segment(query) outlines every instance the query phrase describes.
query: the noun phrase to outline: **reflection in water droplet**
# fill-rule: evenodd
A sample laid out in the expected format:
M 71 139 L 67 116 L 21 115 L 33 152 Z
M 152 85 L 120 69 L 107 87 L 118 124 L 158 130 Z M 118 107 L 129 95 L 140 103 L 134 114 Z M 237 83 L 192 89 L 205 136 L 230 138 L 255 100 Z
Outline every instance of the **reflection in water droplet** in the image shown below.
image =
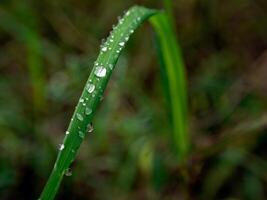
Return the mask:
M 72 174 L 72 170 L 69 168 L 66 169 L 64 174 L 66 175 L 64 176 L 71 176 Z
M 83 116 L 81 114 L 77 113 L 76 115 L 78 120 L 83 121 Z
M 94 72 L 96 76 L 101 77 L 105 77 L 106 73 L 106 69 L 102 66 L 98 66 L 100 67 L 96 67 L 95 72 Z

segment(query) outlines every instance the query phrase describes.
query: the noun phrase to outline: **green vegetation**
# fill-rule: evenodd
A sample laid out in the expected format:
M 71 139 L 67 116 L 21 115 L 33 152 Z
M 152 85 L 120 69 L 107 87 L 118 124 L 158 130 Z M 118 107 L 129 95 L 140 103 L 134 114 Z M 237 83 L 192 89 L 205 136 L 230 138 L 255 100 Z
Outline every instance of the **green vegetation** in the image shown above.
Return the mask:
M 77 105 L 65 137 L 64 142 L 60 145 L 58 157 L 55 163 L 54 168 L 40 198 L 44 200 L 54 199 L 60 183 L 65 173 L 68 172 L 70 164 L 74 161 L 75 157 L 80 146 L 87 133 L 92 131 L 92 127 L 91 122 L 97 107 L 104 94 L 104 91 L 122 50 L 131 36 L 139 25 L 151 16 L 156 14 L 156 17 L 152 18 L 152 23 L 158 33 L 160 44 L 161 54 L 163 58 L 166 69 L 171 106 L 175 142 L 179 156 L 184 157 L 188 150 L 187 130 L 185 116 L 187 115 L 186 110 L 186 98 L 185 85 L 184 68 L 179 51 L 177 47 L 175 38 L 166 15 L 157 11 L 138 6 L 134 6 L 125 13 L 123 17 L 119 20 L 118 25 L 114 27 L 110 35 L 101 46 L 100 54 L 97 59 Z
M 94 200 L 109 199 L 149 199 L 162 200 L 185 199 L 225 199 L 264 200 L 267 196 L 266 156 L 267 98 L 266 93 L 267 53 L 267 5 L 264 0 L 218 1 L 198 0 L 194 1 L 152 0 L 134 2 L 125 0 L 107 1 L 87 1 L 81 0 L 67 1 L 1 0 L 0 5 L 0 173 L 0 200 L 19 199 L 90 199 Z M 118 15 L 135 3 L 143 5 L 134 7 L 117 19 Z

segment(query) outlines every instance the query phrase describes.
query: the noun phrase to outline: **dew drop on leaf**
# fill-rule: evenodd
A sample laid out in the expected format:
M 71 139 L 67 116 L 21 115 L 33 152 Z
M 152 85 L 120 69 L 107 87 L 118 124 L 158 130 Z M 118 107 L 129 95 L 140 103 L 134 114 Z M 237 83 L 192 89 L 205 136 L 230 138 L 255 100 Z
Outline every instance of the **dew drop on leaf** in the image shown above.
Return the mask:
M 113 64 L 110 64 L 108 65 L 111 70 L 113 69 Z
M 86 115 L 90 115 L 92 113 L 92 109 L 88 107 L 85 108 L 85 113 Z
M 94 72 L 96 76 L 101 77 L 105 77 L 106 73 L 106 69 L 102 66 L 98 66 L 100 67 L 96 67 L 95 72 Z
M 85 135 L 82 131 L 79 131 L 78 133 L 80 138 L 82 138 L 83 139 Z
M 64 173 L 66 177 L 67 176 L 71 176 L 72 174 L 72 170 L 69 168 L 67 168 Z
M 64 144 L 59 144 L 59 148 L 58 146 L 59 151 L 62 151 L 64 148 Z
M 90 83 L 88 83 L 86 87 L 87 91 L 90 93 L 92 93 L 94 91 L 95 87 L 95 85 Z
M 94 129 L 92 123 L 90 123 L 87 128 L 88 128 L 88 131 L 89 133 L 93 132 Z
M 104 52 L 108 51 L 107 50 L 107 47 L 103 47 L 101 50 Z
M 83 121 L 83 116 L 81 114 L 77 113 L 76 115 L 78 120 Z

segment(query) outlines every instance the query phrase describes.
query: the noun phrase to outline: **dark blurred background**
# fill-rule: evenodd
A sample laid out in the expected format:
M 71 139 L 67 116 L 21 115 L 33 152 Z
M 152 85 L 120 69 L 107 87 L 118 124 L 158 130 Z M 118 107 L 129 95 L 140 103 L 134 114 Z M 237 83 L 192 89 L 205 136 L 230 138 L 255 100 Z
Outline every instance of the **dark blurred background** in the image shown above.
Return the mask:
M 239 199 L 258 200 L 267 198 L 267 40 L 267 0 L 173 0 L 178 41 L 182 49 L 187 71 L 189 103 L 191 150 L 185 167 L 181 167 L 174 154 L 171 139 L 171 131 L 155 46 L 155 37 L 152 29 L 147 23 L 138 30 L 130 40 L 119 61 L 106 91 L 104 99 L 93 121 L 94 132 L 86 138 L 72 167 L 72 175 L 64 178 L 57 199 L 90 199 L 94 200 L 111 199 L 121 200 L 126 199 Z M 106 37 L 119 16 L 132 5 L 137 4 L 153 8 L 164 9 L 163 2 L 159 0 L 118 0 L 114 1 L 102 0 L 68 0 L 64 1 L 46 0 L 41 1 L 27 0 L 0 0 L 0 200 L 27 199 L 37 199 L 52 169 L 58 151 L 57 147 L 62 141 L 71 116 L 98 53 L 101 40 Z

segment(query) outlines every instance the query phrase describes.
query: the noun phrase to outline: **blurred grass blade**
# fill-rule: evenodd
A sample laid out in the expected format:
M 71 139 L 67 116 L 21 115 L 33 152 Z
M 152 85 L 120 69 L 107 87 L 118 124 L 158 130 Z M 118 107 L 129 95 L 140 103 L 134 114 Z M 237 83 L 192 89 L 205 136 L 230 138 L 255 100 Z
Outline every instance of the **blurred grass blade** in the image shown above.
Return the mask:
M 163 13 L 159 13 L 161 14 L 156 15 L 151 18 L 151 21 L 156 31 L 159 44 L 160 48 L 158 48 L 160 57 L 162 61 L 164 73 L 166 74 L 167 82 L 167 86 L 170 104 L 171 113 L 172 119 L 173 131 L 173 135 L 174 143 L 178 158 L 182 160 L 185 158 L 189 150 L 188 124 L 187 113 L 187 97 L 186 86 L 185 69 L 180 49 L 174 34 L 175 32 L 173 29 L 168 16 Z
M 43 111 L 45 107 L 45 95 L 44 76 L 42 63 L 41 52 L 41 45 L 39 36 L 36 30 L 34 30 L 22 23 L 14 16 L 6 10 L 0 7 L 0 28 L 1 28 L 12 35 L 14 35 L 15 39 L 25 44 L 27 52 L 27 65 L 29 73 L 32 86 L 33 100 L 34 107 L 35 111 Z
M 77 105 L 64 139 L 64 143 L 59 146 L 59 153 L 53 169 L 48 181 L 41 195 L 40 199 L 45 200 L 50 200 L 54 198 L 66 170 L 68 170 L 71 163 L 74 160 L 81 143 L 91 128 L 91 122 L 112 72 L 122 50 L 129 38 L 136 28 L 140 25 L 147 19 L 153 15 L 157 14 L 160 16 L 151 20 L 159 34 L 161 41 L 162 50 L 168 73 L 168 79 L 170 83 L 170 95 L 172 99 L 173 119 L 178 121 L 174 123 L 175 125 L 176 135 L 177 145 L 179 145 L 180 151 L 184 153 L 187 149 L 186 132 L 185 120 L 186 112 L 186 105 L 184 76 L 183 69 L 178 68 L 183 66 L 173 33 L 163 14 L 158 14 L 158 11 L 137 6 L 134 6 L 120 19 L 118 24 L 112 31 L 110 35 L 107 39 L 101 46 L 101 50 L 97 59 Z M 164 35 L 170 39 L 168 40 L 164 39 Z

